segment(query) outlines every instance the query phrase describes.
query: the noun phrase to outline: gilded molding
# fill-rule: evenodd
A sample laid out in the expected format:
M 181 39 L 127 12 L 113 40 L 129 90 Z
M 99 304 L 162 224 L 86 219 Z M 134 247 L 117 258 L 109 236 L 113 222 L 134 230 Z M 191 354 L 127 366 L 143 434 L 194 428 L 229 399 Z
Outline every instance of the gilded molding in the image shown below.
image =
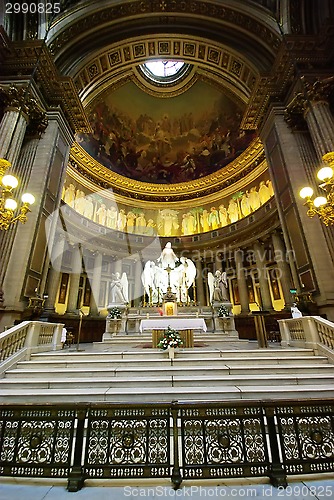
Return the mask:
M 71 167 L 85 178 L 85 177 L 104 189 L 112 188 L 114 192 L 130 198 L 161 202 L 172 201 L 178 201 L 202 197 L 223 189 L 237 182 L 253 171 L 264 159 L 264 155 L 263 146 L 260 139 L 256 139 L 238 158 L 222 169 L 208 176 L 187 182 L 175 184 L 161 184 L 145 183 L 122 176 L 110 170 L 102 165 L 85 152 L 83 148 L 76 143 L 72 146 L 69 163 Z

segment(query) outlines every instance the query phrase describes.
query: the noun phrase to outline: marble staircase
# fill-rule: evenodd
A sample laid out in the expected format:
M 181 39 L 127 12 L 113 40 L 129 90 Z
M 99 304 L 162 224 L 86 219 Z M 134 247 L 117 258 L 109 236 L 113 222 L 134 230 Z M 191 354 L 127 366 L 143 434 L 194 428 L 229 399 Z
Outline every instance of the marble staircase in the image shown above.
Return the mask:
M 267 349 L 259 349 L 249 341 L 219 342 L 205 338 L 205 347 L 195 347 L 203 341 L 197 336 L 194 349 L 178 349 L 174 359 L 169 359 L 168 352 L 145 347 L 149 339 L 143 336 L 139 338 L 115 339 L 110 343 L 103 343 L 67 349 L 32 355 L 30 361 L 19 362 L 16 366 L 6 372 L 4 378 L 0 380 L 0 401 L 10 403 L 33 402 L 120 402 L 214 400 L 237 400 L 319 398 L 334 397 L 334 365 L 329 363 L 327 357 L 316 355 L 312 349 L 283 348 L 274 345 Z

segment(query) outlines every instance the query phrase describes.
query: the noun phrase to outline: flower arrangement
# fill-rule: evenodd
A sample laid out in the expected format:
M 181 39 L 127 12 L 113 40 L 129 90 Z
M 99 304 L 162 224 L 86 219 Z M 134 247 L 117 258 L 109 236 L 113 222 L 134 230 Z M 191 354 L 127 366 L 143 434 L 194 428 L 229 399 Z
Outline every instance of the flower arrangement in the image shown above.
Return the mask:
M 108 318 L 113 319 L 121 319 L 121 310 L 117 307 L 113 307 L 109 309 L 108 308 L 109 315 L 108 313 Z
M 229 317 L 229 311 L 226 306 L 222 305 L 221 305 L 219 309 L 217 314 L 219 318 L 220 317 L 222 318 L 226 317 Z
M 170 347 L 179 347 L 183 345 L 183 343 L 178 332 L 174 329 L 173 329 L 169 326 L 168 326 L 167 330 L 165 330 L 163 339 L 158 343 L 157 347 L 158 347 L 164 350 L 168 349 Z

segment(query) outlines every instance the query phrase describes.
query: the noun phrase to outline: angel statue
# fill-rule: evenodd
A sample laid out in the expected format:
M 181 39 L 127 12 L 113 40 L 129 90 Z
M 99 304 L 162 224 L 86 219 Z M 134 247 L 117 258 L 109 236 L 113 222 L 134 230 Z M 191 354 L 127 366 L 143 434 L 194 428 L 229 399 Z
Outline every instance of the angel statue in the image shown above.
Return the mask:
M 193 263 L 191 259 L 184 257 L 180 257 L 180 265 L 172 270 L 170 274 L 170 279 L 172 290 L 177 294 L 179 302 L 188 302 L 188 290 L 194 283 L 197 273 L 195 264 Z
M 209 293 L 210 305 L 214 301 L 218 302 L 222 302 L 229 301 L 228 286 L 226 271 L 222 272 L 217 270 L 214 275 L 210 271 L 208 274 L 208 279 Z
M 127 276 L 124 271 L 121 277 L 119 271 L 112 275 L 113 279 L 110 286 L 111 299 L 111 303 L 124 304 L 128 303 L 128 281 Z

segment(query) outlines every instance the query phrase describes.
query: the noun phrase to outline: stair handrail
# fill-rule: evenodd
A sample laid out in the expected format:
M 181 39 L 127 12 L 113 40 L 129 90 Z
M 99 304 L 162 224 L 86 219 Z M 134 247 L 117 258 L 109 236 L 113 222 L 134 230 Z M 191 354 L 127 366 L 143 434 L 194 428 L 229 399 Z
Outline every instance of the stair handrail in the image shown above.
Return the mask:
M 4 372 L 21 360 L 29 360 L 32 353 L 39 352 L 45 352 L 61 348 L 61 335 L 64 324 L 58 323 L 49 323 L 41 321 L 23 321 L 23 322 L 8 329 L 0 334 L 0 376 L 2 377 Z
M 319 316 L 305 316 L 298 318 L 279 319 L 278 321 L 282 341 L 280 342 L 283 347 L 293 346 L 291 347 L 302 347 L 314 349 L 317 352 L 324 354 L 334 362 L 334 323 Z

